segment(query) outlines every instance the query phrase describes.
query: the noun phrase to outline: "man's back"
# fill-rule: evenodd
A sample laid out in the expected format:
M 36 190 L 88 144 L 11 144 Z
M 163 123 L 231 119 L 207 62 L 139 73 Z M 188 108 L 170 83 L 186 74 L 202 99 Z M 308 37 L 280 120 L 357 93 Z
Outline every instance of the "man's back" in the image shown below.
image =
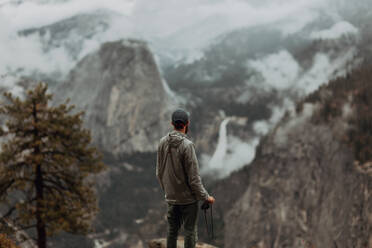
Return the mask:
M 185 248 L 194 248 L 197 240 L 197 223 L 199 207 L 198 200 L 202 200 L 213 204 L 214 198 L 208 195 L 207 191 L 203 187 L 199 173 L 199 168 L 194 145 L 186 136 L 190 122 L 188 112 L 180 109 L 173 112 L 171 120 L 174 130 L 161 139 L 159 144 L 157 157 L 156 174 L 158 180 L 165 194 L 165 198 L 168 204 L 167 219 L 168 223 L 167 240 L 167 248 L 177 248 L 177 239 L 180 228 L 183 224 L 185 234 L 184 245 Z
M 199 167 L 195 151 L 194 145 L 184 133 L 174 130 L 162 138 L 159 144 L 156 170 L 156 174 L 160 184 L 165 194 L 166 201 L 171 204 L 179 204 L 179 205 L 192 203 L 198 200 L 207 200 L 209 195 L 203 186 L 201 180 L 199 173 Z

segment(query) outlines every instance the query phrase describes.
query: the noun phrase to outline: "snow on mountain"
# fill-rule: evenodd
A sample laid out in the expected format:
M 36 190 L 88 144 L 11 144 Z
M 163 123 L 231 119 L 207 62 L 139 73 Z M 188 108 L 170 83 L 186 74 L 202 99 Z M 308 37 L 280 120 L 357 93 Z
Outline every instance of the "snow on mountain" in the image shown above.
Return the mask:
M 58 84 L 65 81 L 81 59 L 97 51 L 103 43 L 130 37 L 146 40 L 153 53 L 159 58 L 157 64 L 161 66 L 162 86 L 172 97 L 185 96 L 181 102 L 188 102 L 195 111 L 202 105 L 212 109 L 214 114 L 222 109 L 230 116 L 250 117 L 247 125 L 248 133 L 233 127 L 240 138 L 248 139 L 252 142 L 263 135 L 263 129 L 255 132 L 254 123 L 266 123 L 266 127 L 271 126 L 276 107 L 281 106 L 285 109 L 288 101 L 295 101 L 300 97 L 312 92 L 330 79 L 342 75 L 355 65 L 360 27 L 345 19 L 343 1 L 337 0 L 339 4 L 335 7 L 334 0 L 322 1 L 279 1 L 203 0 L 192 0 L 185 2 L 174 2 L 167 0 L 152 2 L 142 0 L 130 1 L 109 0 L 109 1 L 68 0 L 64 1 L 7 1 L 0 4 L 0 50 L 5 56 L 0 57 L 0 74 L 4 76 L 3 84 L 9 89 L 20 77 L 25 76 L 37 80 L 45 80 Z M 210 157 L 217 143 L 208 148 L 201 132 L 197 137 Z M 15 88 L 13 92 L 19 92 L 20 88 Z M 328 41 L 318 41 L 324 38 Z M 349 34 L 346 38 L 342 34 Z

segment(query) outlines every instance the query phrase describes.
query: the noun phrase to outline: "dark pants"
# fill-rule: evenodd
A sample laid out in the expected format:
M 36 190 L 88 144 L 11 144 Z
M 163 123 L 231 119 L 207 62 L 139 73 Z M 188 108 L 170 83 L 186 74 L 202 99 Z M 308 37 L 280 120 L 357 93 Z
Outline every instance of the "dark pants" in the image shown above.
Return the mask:
M 185 205 L 173 205 L 168 203 L 168 210 L 167 217 L 168 223 L 167 244 L 167 248 L 177 248 L 177 239 L 179 231 L 183 224 L 184 230 L 184 234 L 185 238 L 184 243 L 184 248 L 195 248 L 196 243 L 198 238 L 197 235 L 197 228 L 198 212 L 199 208 L 198 202 L 193 203 Z

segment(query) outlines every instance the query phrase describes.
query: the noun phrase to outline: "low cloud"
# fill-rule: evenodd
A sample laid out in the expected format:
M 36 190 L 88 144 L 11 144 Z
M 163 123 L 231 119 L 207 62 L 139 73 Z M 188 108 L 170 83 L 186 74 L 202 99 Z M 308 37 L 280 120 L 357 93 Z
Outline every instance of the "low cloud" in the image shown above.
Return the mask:
M 294 112 L 295 108 L 295 103 L 291 100 L 287 98 L 285 98 L 282 103 L 283 104 L 278 104 L 274 106 L 271 106 L 271 109 L 272 113 L 270 119 L 257 121 L 253 124 L 253 129 L 258 137 L 261 137 L 267 135 L 279 122 L 283 117 L 287 111 L 290 112 Z
M 298 114 L 294 111 L 289 112 L 291 113 L 290 120 L 284 124 L 279 127 L 276 131 L 274 138 L 274 140 L 277 145 L 285 147 L 287 144 L 288 135 L 293 131 L 293 128 L 300 126 L 306 122 L 312 116 L 315 109 L 316 109 L 316 105 L 305 103 L 302 112 Z
M 331 59 L 330 55 L 322 53 L 318 53 L 314 56 L 313 60 L 313 64 L 311 68 L 307 71 L 299 78 L 295 87 L 296 91 L 300 93 L 303 97 L 304 96 L 311 93 L 318 89 L 320 86 L 326 83 L 330 80 L 339 76 L 343 76 L 357 64 L 358 60 L 354 58 L 357 53 L 357 49 L 353 47 L 345 48 L 345 51 L 341 53 L 335 58 Z M 347 65 L 350 64 L 350 66 Z
M 103 1 L 99 0 L 78 0 L 56 1 L 37 1 L 27 0 L 20 3 L 17 1 L 7 1 L 0 5 L 0 13 L 3 18 L 7 20 L 7 24 L 14 30 L 19 30 L 44 26 L 49 25 L 67 18 L 84 13 L 90 13 L 100 9 L 105 9 L 113 11 L 123 15 L 130 15 L 136 1 L 126 0 L 107 0 Z
M 301 71 L 301 68 L 298 63 L 288 51 L 283 50 L 258 60 L 248 61 L 247 66 L 261 74 L 263 78 L 265 86 L 279 90 L 284 90 L 289 88 L 293 86 L 296 82 Z
M 331 39 L 338 39 L 342 37 L 344 35 L 357 35 L 358 33 L 358 29 L 354 26 L 348 22 L 344 21 L 342 21 L 337 23 L 329 29 L 318 31 L 313 32 L 310 36 L 312 39 L 322 39 L 326 40 Z
M 296 32 L 308 23 L 317 18 L 319 9 L 326 7 L 324 1 L 290 0 L 278 2 L 273 0 L 262 2 L 235 0 L 199 0 L 181 1 L 161 0 L 157 1 L 133 0 L 85 0 L 47 1 L 30 0 L 26 1 L 0 1 L 0 47 L 3 57 L 0 61 L 1 73 L 23 69 L 25 74 L 36 70 L 46 73 L 51 73 L 57 71 L 61 74 L 68 72 L 81 57 L 95 50 L 104 42 L 130 37 L 147 40 L 152 48 L 162 53 L 173 53 L 169 56 L 185 56 L 189 58 L 201 58 L 200 50 L 207 45 L 217 36 L 234 29 L 269 24 L 275 24 L 285 33 Z M 40 40 L 37 36 L 19 37 L 18 32 L 22 30 L 49 25 L 73 16 L 81 14 L 91 13 L 104 9 L 112 12 L 115 17 L 111 20 L 109 29 L 98 33 L 89 39 L 85 38 L 82 42 L 83 48 L 76 60 L 71 59 L 63 47 L 53 49 L 46 55 L 41 48 Z
M 0 75 L 7 75 L 0 85 L 20 95 L 20 88 L 13 85 L 19 75 L 31 75 L 36 72 L 59 75 L 63 78 L 75 65 L 79 59 L 97 49 L 102 43 L 130 37 L 147 40 L 155 52 L 168 53 L 172 56 L 186 56 L 192 59 L 202 57 L 200 51 L 221 34 L 235 29 L 271 24 L 285 35 L 297 32 L 319 17 L 319 10 L 328 11 L 330 0 L 289 0 L 283 1 L 269 0 L 265 1 L 221 0 L 195 0 L 183 1 L 161 0 L 154 1 L 142 0 L 86 0 L 46 1 L 28 0 L 17 4 L 13 1 L 0 1 Z M 319 53 L 313 56 L 313 65 L 306 72 L 288 51 L 282 50 L 259 59 L 248 61 L 247 66 L 261 74 L 260 81 L 254 82 L 263 90 L 293 91 L 303 96 L 312 92 L 335 76 L 344 74 L 348 64 L 356 53 L 355 48 L 350 48 L 335 58 L 329 54 Z M 17 32 L 30 28 L 45 26 L 79 14 L 90 13 L 104 9 L 114 12 L 108 29 L 82 40 L 82 49 L 76 59 L 71 58 L 63 46 L 52 49 L 45 54 L 40 36 L 35 34 L 25 37 L 19 36 Z M 273 111 L 270 120 L 255 122 L 252 129 L 256 132 L 249 141 L 243 141 L 224 132 L 220 147 L 213 156 L 203 156 L 204 173 L 215 171 L 221 178 L 249 163 L 254 159 L 256 147 L 261 137 L 271 130 L 293 104 L 288 98 L 282 105 L 272 107 Z M 308 39 L 334 39 L 346 33 L 357 33 L 355 26 L 340 20 L 336 25 L 326 30 L 320 30 L 309 35 Z M 247 101 L 250 97 L 249 93 L 240 100 Z M 162 85 L 167 88 L 166 82 Z
M 57 48 L 46 54 L 43 51 L 41 42 L 39 36 L 35 34 L 27 37 L 18 36 L 7 25 L 6 19 L 0 16 L 0 61 L 0 74 L 4 75 L 20 73 L 26 75 L 30 75 L 37 71 L 41 71 L 47 74 L 51 74 L 57 71 L 65 73 L 71 69 L 73 65 L 68 57 L 67 53 L 64 48 Z
M 261 82 L 254 82 L 252 83 L 258 87 L 269 90 L 274 89 L 280 91 L 290 91 L 299 95 L 304 96 L 315 91 L 323 84 L 336 77 L 345 75 L 347 71 L 352 68 L 355 60 L 354 59 L 357 49 L 354 47 L 347 48 L 336 57 L 332 58 L 331 54 L 321 53 L 316 53 L 313 58 L 313 62 L 311 68 L 307 70 L 303 69 L 291 54 L 285 50 L 280 51 L 257 60 L 251 60 L 247 62 L 247 69 L 256 71 L 262 78 Z M 351 64 L 351 68 L 348 68 L 348 64 Z

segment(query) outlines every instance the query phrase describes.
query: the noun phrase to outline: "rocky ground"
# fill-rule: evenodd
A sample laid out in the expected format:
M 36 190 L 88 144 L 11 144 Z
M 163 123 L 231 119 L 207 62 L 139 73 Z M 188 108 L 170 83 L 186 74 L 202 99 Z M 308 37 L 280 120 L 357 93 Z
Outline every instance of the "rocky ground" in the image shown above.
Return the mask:
M 148 247 L 151 248 L 166 248 L 166 239 L 162 238 L 164 239 L 156 239 L 149 242 L 148 243 Z M 218 247 L 214 246 L 207 244 L 199 242 L 198 242 L 196 246 L 196 248 L 216 248 Z M 177 244 L 177 248 L 184 248 L 183 242 L 184 242 L 183 238 L 182 237 L 178 240 Z

